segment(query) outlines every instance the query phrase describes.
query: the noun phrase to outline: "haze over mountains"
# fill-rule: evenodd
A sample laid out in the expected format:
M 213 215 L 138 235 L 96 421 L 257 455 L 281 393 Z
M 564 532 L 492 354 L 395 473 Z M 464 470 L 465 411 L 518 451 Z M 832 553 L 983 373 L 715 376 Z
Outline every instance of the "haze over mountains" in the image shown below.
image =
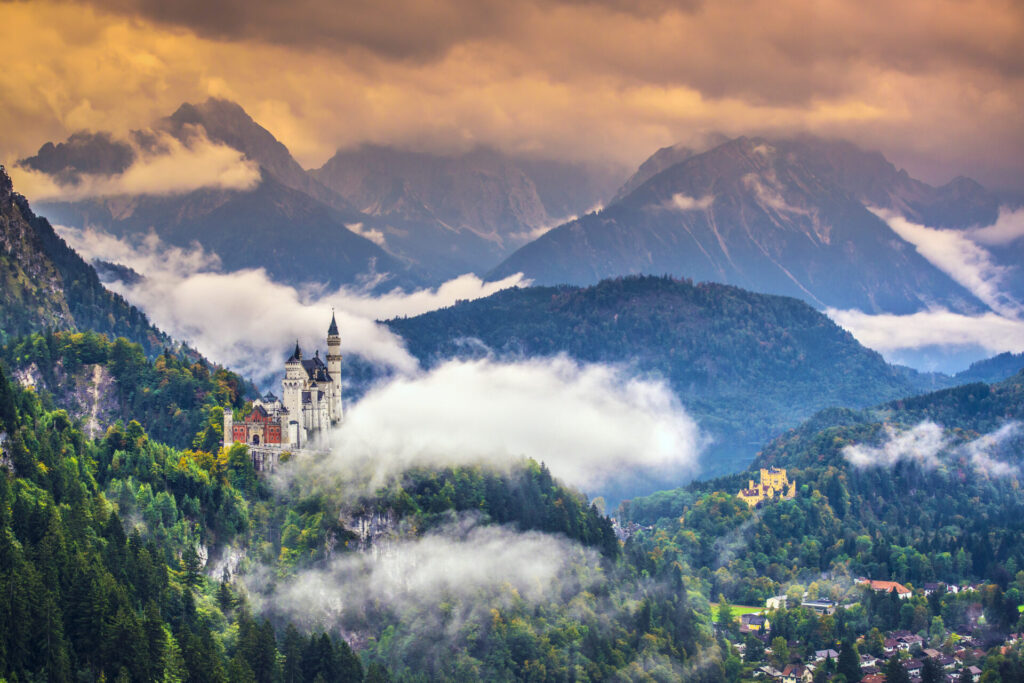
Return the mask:
M 68 187 L 70 196 L 84 175 L 113 176 L 124 173 L 145 154 L 161 155 L 162 133 L 187 146 L 206 141 L 238 151 L 258 168 L 258 177 L 243 187 L 206 187 L 175 194 L 113 193 L 66 202 L 56 197 L 36 204 L 56 222 L 74 227 L 93 226 L 120 235 L 143 234 L 151 230 L 171 244 L 186 246 L 194 241 L 219 255 L 228 269 L 264 267 L 277 279 L 294 284 L 313 282 L 335 286 L 387 274 L 386 287 L 433 284 L 467 272 L 485 272 L 538 231 L 592 207 L 613 190 L 619 178 L 611 172 L 563 163 L 514 159 L 487 148 L 456 156 L 416 154 L 379 146 L 338 153 L 320 169 L 309 172 L 302 169 L 286 148 L 236 104 L 213 98 L 199 105 L 183 104 L 174 114 L 155 123 L 152 131 L 135 131 L 127 142 L 105 133 L 77 133 L 64 143 L 44 145 L 37 155 L 21 160 L 20 167 L 45 174 Z
M 484 148 L 446 155 L 371 145 L 340 150 L 318 169 L 304 170 L 284 146 L 232 101 L 211 99 L 201 104 L 186 104 L 148 129 L 120 138 L 110 133 L 79 133 L 20 162 L 18 171 L 53 185 L 35 205 L 58 224 L 94 227 L 135 241 L 152 232 L 169 245 L 199 245 L 219 258 L 225 271 L 263 267 L 274 280 L 302 288 L 356 285 L 380 291 L 436 286 L 466 272 L 486 274 L 491 282 L 520 273 L 535 284 L 593 284 L 604 278 L 633 274 L 665 274 L 801 298 L 857 332 L 867 323 L 885 325 L 889 357 L 951 372 L 990 353 L 1022 350 L 997 330 L 1018 327 L 1024 311 L 1024 212 L 1015 200 L 990 191 L 971 179 L 959 177 L 941 186 L 931 186 L 894 167 L 884 156 L 843 141 L 804 137 L 786 139 L 705 137 L 701 147 L 671 146 L 657 151 L 623 182 L 613 169 L 516 156 Z M 955 354 L 947 348 L 946 321 L 926 340 L 899 341 L 907 325 L 870 316 L 936 313 L 956 315 L 973 331 Z M 153 178 L 175 164 L 191 170 L 192 180 L 161 191 Z

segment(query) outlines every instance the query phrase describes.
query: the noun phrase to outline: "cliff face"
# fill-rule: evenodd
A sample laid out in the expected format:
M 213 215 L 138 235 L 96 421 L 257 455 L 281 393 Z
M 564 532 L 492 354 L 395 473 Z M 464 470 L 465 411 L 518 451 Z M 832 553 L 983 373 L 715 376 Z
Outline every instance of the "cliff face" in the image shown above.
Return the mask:
M 25 199 L 14 192 L 11 181 L 4 169 L 0 166 L 0 265 L 2 269 L 0 293 L 0 337 L 20 335 L 33 330 L 48 327 L 63 329 L 73 328 L 74 323 L 63 289 L 63 280 L 53 261 L 48 257 L 39 229 Z
M 16 192 L 6 171 L 0 166 L 0 284 L 0 341 L 43 329 L 66 330 L 90 329 L 113 337 L 122 336 L 139 343 L 150 353 L 171 341 L 165 335 L 150 325 L 144 314 L 104 287 L 93 269 L 57 235 L 46 220 L 35 215 L 24 197 Z

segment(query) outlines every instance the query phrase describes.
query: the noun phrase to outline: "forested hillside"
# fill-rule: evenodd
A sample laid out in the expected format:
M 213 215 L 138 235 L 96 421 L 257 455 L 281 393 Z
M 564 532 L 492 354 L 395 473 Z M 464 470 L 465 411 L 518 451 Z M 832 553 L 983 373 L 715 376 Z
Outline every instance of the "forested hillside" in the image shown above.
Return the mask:
M 655 525 L 650 533 L 641 533 L 627 551 L 645 558 L 655 574 L 678 562 L 714 582 L 714 591 L 745 604 L 757 604 L 792 583 L 809 583 L 827 575 L 832 578 L 862 576 L 919 586 L 936 580 L 954 584 L 990 580 L 1004 587 L 1024 565 L 1024 503 L 1019 490 L 1022 443 L 1018 420 L 1024 415 L 1024 373 L 996 385 L 972 384 L 890 403 L 871 410 L 827 410 L 768 444 L 748 472 L 700 483 L 622 504 L 621 519 Z M 749 479 L 758 480 L 758 467 L 782 466 L 797 483 L 797 498 L 751 509 L 735 495 Z
M 532 462 L 505 475 L 472 468 L 409 472 L 375 495 L 353 497 L 340 490 L 308 488 L 299 475 L 281 489 L 256 473 L 244 445 L 225 450 L 177 450 L 154 441 L 137 422 L 114 424 L 99 441 L 87 440 L 63 410 L 46 410 L 35 393 L 12 384 L 0 366 L 0 674 L 8 680 L 341 681 L 416 680 L 446 678 L 563 680 L 568 677 L 595 680 L 653 670 L 670 677 L 688 665 L 693 680 L 721 681 L 723 671 L 706 624 L 707 602 L 677 575 L 673 589 L 639 581 L 634 568 L 622 562 L 609 521 L 583 498 L 553 481 L 545 468 Z M 335 622 L 290 623 L 274 592 L 339 562 L 365 563 L 371 556 L 356 552 L 356 536 L 339 519 L 385 511 L 396 519 L 396 543 L 431 539 L 458 520 L 516 533 L 539 529 L 570 553 L 564 560 L 575 577 L 539 602 L 500 588 L 493 594 L 446 594 L 417 604 L 417 616 L 382 605 Z M 454 612 L 464 621 L 436 648 L 429 628 L 437 617 Z M 345 638 L 360 642 L 357 655 Z
M 745 467 L 761 443 L 826 406 L 864 406 L 915 393 L 922 378 L 910 371 L 894 368 L 810 306 L 795 299 L 751 293 L 735 287 L 652 277 L 634 277 L 605 281 L 590 288 L 544 287 L 505 290 L 489 297 L 411 318 L 390 320 L 387 325 L 406 340 L 410 352 L 428 366 L 450 357 L 489 353 L 504 357 L 535 357 L 564 353 L 580 361 L 625 364 L 666 379 L 688 410 L 715 439 L 705 472 L 722 473 Z
M 33 213 L 24 197 L 14 192 L 11 181 L 4 168 L 0 165 L 0 269 L 3 273 L 0 289 L 0 344 L 24 334 L 48 329 L 67 330 L 90 330 L 107 334 L 112 338 L 122 336 L 141 345 L 148 354 L 170 344 L 170 339 L 150 324 L 143 313 L 103 286 L 94 270 L 58 236 L 48 222 Z
M 181 448 L 191 447 L 198 431 L 204 432 L 194 447 L 209 451 L 216 449 L 221 437 L 221 424 L 204 431 L 211 411 L 220 407 L 242 408 L 246 397 L 256 395 L 255 387 L 236 374 L 214 365 L 186 349 L 178 353 L 166 349 L 154 359 L 147 358 L 141 346 L 120 338 L 112 342 L 104 335 L 93 332 L 48 332 L 28 335 L 0 348 L 0 356 L 21 378 L 74 417 L 84 419 L 86 434 L 101 435 L 116 420 L 138 420 L 156 440 Z

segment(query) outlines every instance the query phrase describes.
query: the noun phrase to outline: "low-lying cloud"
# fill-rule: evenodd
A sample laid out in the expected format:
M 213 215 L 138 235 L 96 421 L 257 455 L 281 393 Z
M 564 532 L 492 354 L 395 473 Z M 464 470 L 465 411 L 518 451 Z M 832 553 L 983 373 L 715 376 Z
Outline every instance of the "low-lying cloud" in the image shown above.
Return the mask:
M 143 148 L 133 141 L 134 159 L 122 172 L 110 174 L 79 173 L 71 180 L 30 168 L 26 165 L 16 165 L 10 169 L 12 178 L 21 193 L 34 201 L 68 201 L 125 195 L 167 195 L 182 194 L 203 188 L 234 190 L 250 190 L 259 183 L 261 177 L 258 164 L 249 160 L 240 152 L 225 145 L 211 142 L 204 134 L 197 131 L 184 142 L 166 133 L 152 133 L 151 143 Z
M 901 215 L 885 209 L 871 208 L 870 210 L 883 220 L 903 239 L 912 244 L 923 257 L 973 294 L 994 311 L 1005 316 L 1018 317 L 1024 312 L 1024 307 L 1003 290 L 1003 283 L 1008 273 L 1008 268 L 996 263 L 992 255 L 985 248 L 971 240 L 966 232 L 933 228 L 911 222 Z M 993 239 L 995 235 L 1004 236 L 1010 229 L 997 223 L 989 228 L 996 230 L 988 235 Z
M 1008 422 L 995 431 L 965 442 L 959 442 L 939 424 L 926 420 L 908 429 L 899 430 L 891 425 L 885 425 L 885 440 L 881 445 L 853 444 L 845 446 L 842 451 L 845 458 L 856 467 L 892 467 L 903 461 L 915 462 L 927 468 L 935 468 L 961 458 L 981 471 L 993 476 L 1017 476 L 1020 472 L 1019 464 L 1007 462 L 996 457 L 1006 442 L 1018 436 L 1022 430 L 1022 423 L 1015 421 Z
M 367 239 L 381 247 L 386 249 L 386 240 L 382 231 L 374 229 L 364 228 L 362 221 L 357 223 L 347 224 L 344 226 L 350 231 Z
M 695 472 L 706 438 L 666 384 L 661 381 L 635 378 L 619 368 L 603 365 L 580 365 L 566 356 L 509 363 L 488 360 L 450 361 L 426 373 L 396 378 L 366 394 L 348 413 L 342 426 L 335 432 L 331 446 L 332 456 L 319 466 L 340 473 L 367 469 L 374 486 L 409 468 L 483 463 L 504 470 L 527 458 L 546 463 L 553 475 L 572 485 L 592 491 L 610 483 L 621 484 L 634 476 L 662 476 L 664 481 L 680 481 Z
M 713 195 L 706 195 L 700 198 L 690 197 L 682 193 L 674 193 L 669 204 L 669 208 L 681 211 L 706 210 L 713 205 L 715 198 Z
M 358 629 L 367 609 L 412 613 L 431 619 L 432 637 L 454 639 L 468 619 L 487 618 L 491 608 L 516 597 L 533 602 L 552 599 L 566 589 L 580 591 L 579 580 L 573 576 L 573 563 L 599 565 L 598 554 L 564 538 L 537 532 L 519 532 L 508 528 L 467 523 L 447 526 L 415 539 L 392 540 L 372 554 L 346 553 L 336 558 L 325 568 L 301 572 L 264 599 L 270 608 L 303 625 L 331 625 Z M 254 593 L 258 595 L 263 583 L 258 575 L 250 582 Z M 442 602 L 459 611 L 456 615 L 442 615 Z
M 889 314 L 871 314 L 856 310 L 826 309 L 827 315 L 849 332 L 861 343 L 884 354 L 907 349 L 921 349 L 933 346 L 956 347 L 981 347 L 993 354 L 1008 352 L 1017 353 L 1024 352 L 1024 321 L 1006 317 L 990 312 L 978 315 L 966 315 L 939 308 L 905 315 Z
M 1024 207 L 1015 209 L 1001 207 L 996 222 L 988 226 L 978 226 L 968 231 L 969 237 L 977 243 L 993 246 L 1004 246 L 1024 237 Z
M 878 447 L 862 444 L 847 445 L 843 449 L 843 455 L 853 465 L 859 467 L 877 466 L 882 467 L 891 467 L 903 461 L 914 461 L 929 467 L 936 467 L 939 463 L 938 454 L 947 448 L 949 443 L 942 427 L 930 421 L 925 421 L 908 430 L 900 431 L 889 425 L 885 427 L 886 441 Z
M 157 326 L 211 358 L 258 380 L 270 380 L 278 371 L 297 338 L 308 352 L 323 346 L 332 310 L 337 314 L 344 354 L 356 354 L 369 361 L 405 374 L 417 372 L 418 363 L 407 351 L 400 337 L 375 321 L 405 315 L 415 315 L 453 304 L 458 300 L 478 298 L 525 282 L 519 275 L 486 284 L 474 275 L 462 275 L 435 288 L 409 292 L 399 289 L 378 296 L 360 288 L 343 287 L 333 291 L 314 288 L 302 290 L 273 281 L 263 269 L 221 272 L 219 258 L 197 246 L 189 250 L 168 246 L 152 234 L 135 243 L 94 230 L 58 227 L 61 236 L 88 260 L 98 258 L 128 266 L 145 276 L 137 283 L 112 282 L 110 286 L 144 311 Z

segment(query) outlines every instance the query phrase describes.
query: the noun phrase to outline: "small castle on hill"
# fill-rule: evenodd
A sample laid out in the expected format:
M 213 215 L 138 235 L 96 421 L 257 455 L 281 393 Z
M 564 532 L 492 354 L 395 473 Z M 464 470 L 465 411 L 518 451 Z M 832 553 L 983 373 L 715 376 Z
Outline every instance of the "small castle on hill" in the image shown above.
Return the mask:
M 282 395 L 280 399 L 269 392 L 253 402 L 253 410 L 244 420 L 236 423 L 230 410 L 224 412 L 224 446 L 228 447 L 234 443 L 248 444 L 257 470 L 273 470 L 281 451 L 308 448 L 321 433 L 342 420 L 342 399 L 340 338 L 334 314 L 327 333 L 327 349 L 326 362 L 321 358 L 317 349 L 312 358 L 304 358 L 298 342 L 284 366 L 285 376 L 282 381 Z
M 790 482 L 785 469 L 772 467 L 767 469 L 760 469 L 760 482 L 756 486 L 754 481 L 750 480 L 747 488 L 741 490 L 737 495 L 752 508 L 765 500 L 787 500 L 795 498 L 795 482 Z

